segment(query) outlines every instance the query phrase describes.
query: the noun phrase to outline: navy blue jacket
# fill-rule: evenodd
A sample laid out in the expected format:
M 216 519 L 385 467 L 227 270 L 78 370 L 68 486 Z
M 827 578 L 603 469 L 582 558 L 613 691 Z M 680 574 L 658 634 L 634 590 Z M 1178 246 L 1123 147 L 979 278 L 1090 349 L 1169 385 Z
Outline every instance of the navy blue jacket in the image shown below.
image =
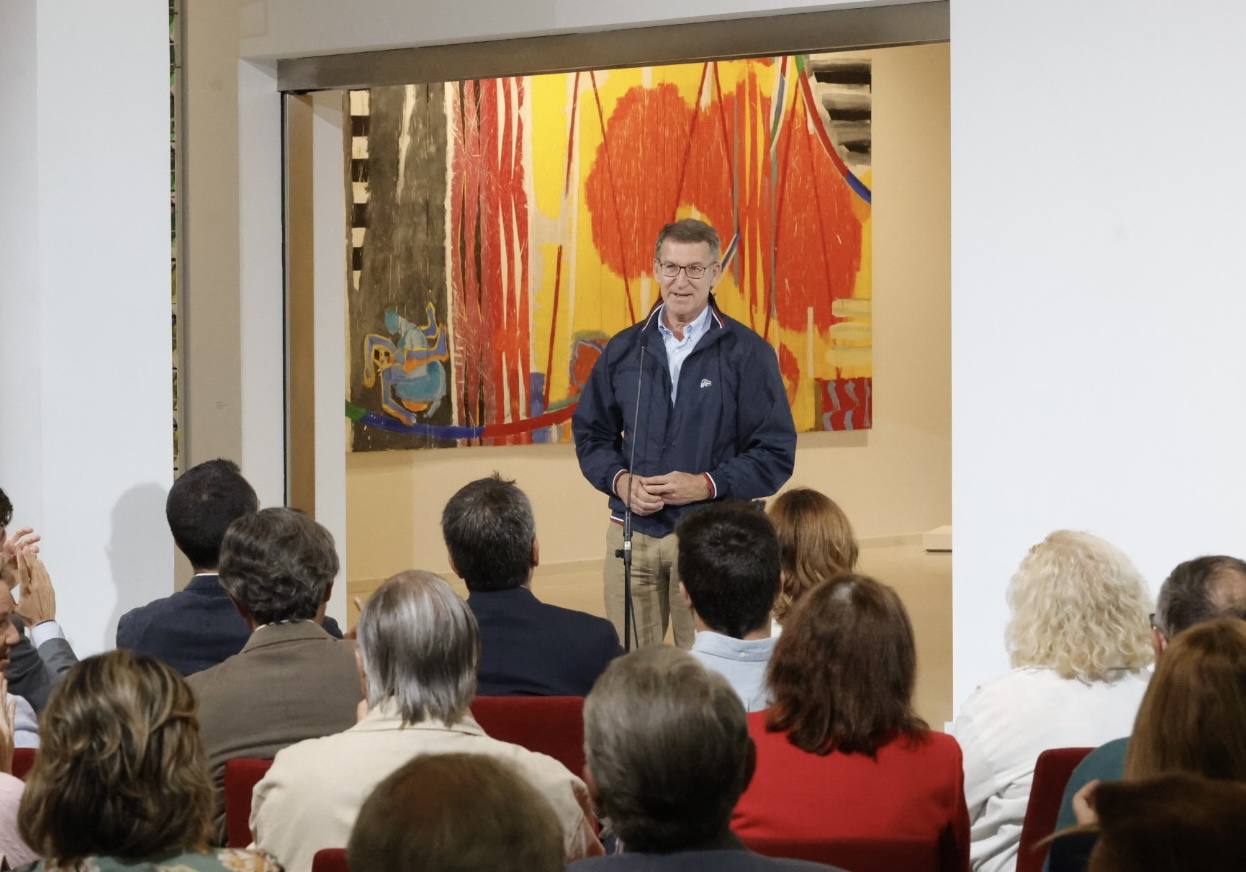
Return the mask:
M 251 635 L 251 631 L 228 597 L 216 574 L 197 574 L 185 589 L 127 612 L 118 621 L 116 647 L 156 657 L 186 676 L 211 667 L 240 652 Z M 341 638 L 341 630 L 333 618 L 326 618 L 323 627 L 333 636 Z
M 656 322 L 662 307 L 657 307 L 646 320 L 620 332 L 607 345 L 581 395 L 572 425 L 581 471 L 592 485 L 610 496 L 610 509 L 615 517 L 622 518 L 625 506 L 612 490 L 618 472 L 630 469 L 634 418 L 639 422 L 634 472 L 643 476 L 680 472 L 711 474 L 718 498 L 756 499 L 774 494 L 793 473 L 797 437 L 774 350 L 757 334 L 712 306 L 708 328 L 682 366 L 676 404 L 670 403 L 671 384 L 665 346 Z M 668 507 L 650 516 L 633 516 L 634 530 L 659 538 L 673 531 L 681 515 L 700 504 Z M 644 374 L 639 413 L 635 414 L 642 341 Z
M 586 613 L 542 603 L 528 588 L 521 587 L 506 590 L 470 592 L 467 603 L 478 623 L 481 647 L 477 694 L 487 696 L 528 695 L 551 696 L 586 696 L 595 681 L 611 660 L 622 653 L 616 631 L 609 621 Z

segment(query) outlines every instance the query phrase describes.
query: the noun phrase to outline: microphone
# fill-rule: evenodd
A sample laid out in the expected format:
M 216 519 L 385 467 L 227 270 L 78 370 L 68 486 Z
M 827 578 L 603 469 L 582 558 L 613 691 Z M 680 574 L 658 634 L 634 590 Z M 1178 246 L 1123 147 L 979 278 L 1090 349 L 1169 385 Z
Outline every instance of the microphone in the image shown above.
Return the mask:
M 616 550 L 616 557 L 622 558 L 624 571 L 624 651 L 630 651 L 633 640 L 640 646 L 634 620 L 632 596 L 632 559 L 633 519 L 632 503 L 634 496 L 637 442 L 639 438 L 638 427 L 646 354 L 646 332 L 655 314 L 651 311 L 638 334 L 639 354 L 639 367 L 633 418 L 632 439 L 629 463 L 627 498 L 625 502 L 623 546 Z M 659 308 L 655 305 L 654 312 Z

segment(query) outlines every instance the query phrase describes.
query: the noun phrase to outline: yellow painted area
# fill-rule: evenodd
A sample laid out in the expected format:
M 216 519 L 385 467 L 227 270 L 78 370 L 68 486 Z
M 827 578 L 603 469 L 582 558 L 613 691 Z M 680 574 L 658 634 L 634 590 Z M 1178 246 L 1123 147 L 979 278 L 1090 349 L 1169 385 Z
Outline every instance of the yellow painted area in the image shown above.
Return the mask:
M 673 84 L 690 108 L 696 96 L 705 65 L 693 64 L 580 73 L 572 148 L 573 167 L 569 191 L 565 186 L 575 73 L 528 77 L 531 190 L 531 245 L 533 293 L 532 358 L 535 370 L 546 369 L 558 266 L 558 247 L 563 245 L 556 331 L 549 381 L 552 405 L 568 398 L 573 336 L 582 333 L 612 335 L 632 323 L 626 301 L 624 279 L 604 265 L 594 240 L 585 191 L 587 179 L 602 140 L 602 125 L 629 89 Z M 813 429 L 817 415 L 812 380 L 872 375 L 871 359 L 872 227 L 870 206 L 854 196 L 852 209 L 862 224 L 863 257 L 850 300 L 837 301 L 832 311 L 844 320 L 813 336 L 772 324 L 770 338 L 772 346 L 787 345 L 801 369 L 801 383 L 792 407 L 799 430 Z M 775 91 L 780 64 L 755 61 L 720 62 L 717 71 L 724 95 L 753 75 L 760 95 L 768 99 Z M 724 312 L 747 325 L 753 322 L 760 333 L 768 301 L 760 296 L 751 318 L 747 293 L 740 290 L 731 271 L 726 271 L 714 292 Z M 747 238 L 747 267 L 752 281 L 760 288 L 770 259 L 756 238 Z M 755 126 L 741 126 L 753 134 L 740 145 L 739 161 L 768 148 L 769 115 Z M 800 97 L 794 62 L 789 59 L 784 116 Z M 629 283 L 636 320 L 645 315 L 641 278 Z M 717 94 L 711 70 L 702 95 L 702 107 L 708 107 Z M 681 204 L 676 217 L 702 217 L 693 208 Z M 732 228 L 719 228 L 726 247 Z M 656 296 L 657 284 L 646 276 L 651 296 Z M 868 170 L 861 177 L 867 187 L 873 183 Z M 698 123 L 718 123 L 708 113 Z M 649 272 L 649 262 L 629 267 Z M 814 372 L 805 371 L 812 360 Z

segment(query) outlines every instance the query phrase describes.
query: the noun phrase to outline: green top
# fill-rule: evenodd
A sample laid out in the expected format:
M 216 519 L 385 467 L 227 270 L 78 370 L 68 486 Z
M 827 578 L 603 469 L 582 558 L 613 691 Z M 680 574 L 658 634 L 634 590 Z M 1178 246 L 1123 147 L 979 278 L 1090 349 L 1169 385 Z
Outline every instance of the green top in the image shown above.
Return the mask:
M 46 860 L 39 861 L 23 868 L 23 872 L 282 872 L 282 867 L 264 853 L 246 850 L 222 848 L 204 852 L 188 852 L 160 859 L 132 861 L 109 857 L 89 857 L 71 865 L 62 865 Z

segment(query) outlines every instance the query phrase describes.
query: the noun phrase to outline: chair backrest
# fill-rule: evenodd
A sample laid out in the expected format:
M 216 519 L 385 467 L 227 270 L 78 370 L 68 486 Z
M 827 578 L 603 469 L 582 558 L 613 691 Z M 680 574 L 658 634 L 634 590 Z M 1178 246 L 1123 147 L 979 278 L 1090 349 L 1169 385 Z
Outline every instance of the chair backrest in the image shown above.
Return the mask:
M 747 847 L 756 852 L 771 857 L 804 860 L 835 866 L 855 872 L 894 872 L 899 869 L 908 872 L 939 872 L 941 865 L 939 845 L 933 841 L 912 841 L 881 839 L 841 839 L 815 841 L 749 837 L 745 839 Z
M 16 748 L 14 751 L 12 775 L 23 781 L 34 764 L 36 756 L 36 749 L 32 748 Z
M 1017 859 L 1016 872 L 1041 872 L 1048 853 L 1048 844 L 1037 845 L 1054 831 L 1065 788 L 1074 769 L 1094 748 L 1052 748 L 1041 753 L 1036 762 L 1029 799 L 1020 837 Z
M 585 760 L 583 745 L 583 697 L 480 696 L 473 701 L 471 707 L 472 714 L 485 732 L 492 738 L 517 744 L 532 751 L 546 754 L 560 761 L 577 777 L 583 777 Z
M 313 858 L 312 867 L 312 872 L 349 872 L 349 868 L 345 848 L 326 848 L 316 852 Z
M 226 760 L 224 776 L 224 797 L 228 847 L 243 848 L 253 841 L 249 822 L 251 810 L 253 789 L 264 776 L 273 763 L 272 759 L 244 758 Z

